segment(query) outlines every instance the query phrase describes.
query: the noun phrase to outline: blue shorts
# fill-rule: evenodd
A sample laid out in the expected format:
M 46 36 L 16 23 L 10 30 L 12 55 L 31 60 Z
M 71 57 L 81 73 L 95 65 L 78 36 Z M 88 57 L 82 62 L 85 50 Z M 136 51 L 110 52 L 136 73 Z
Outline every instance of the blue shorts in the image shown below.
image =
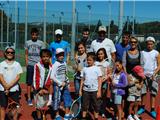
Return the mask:
M 114 94 L 114 104 L 118 105 L 122 104 L 122 96 L 120 95 Z
M 26 81 L 26 83 L 28 86 L 32 86 L 33 82 L 33 78 L 34 70 L 34 66 L 28 65 L 27 68 Z
M 55 86 L 54 84 L 53 88 L 54 90 L 53 101 L 53 105 L 52 103 L 53 110 L 58 110 L 60 106 L 61 101 L 65 102 L 64 103 L 65 108 L 68 107 L 70 107 L 72 102 L 72 100 L 69 90 L 67 86 L 62 89 L 64 90 L 61 90 L 59 86 Z
M 0 97 L 1 101 L 0 99 L 0 105 L 1 107 L 5 107 L 5 109 L 8 105 L 8 97 L 9 97 L 14 101 L 17 103 L 19 103 L 20 96 L 20 92 L 19 91 L 13 92 L 9 92 L 9 93 L 7 96 L 4 91 L 0 91 Z

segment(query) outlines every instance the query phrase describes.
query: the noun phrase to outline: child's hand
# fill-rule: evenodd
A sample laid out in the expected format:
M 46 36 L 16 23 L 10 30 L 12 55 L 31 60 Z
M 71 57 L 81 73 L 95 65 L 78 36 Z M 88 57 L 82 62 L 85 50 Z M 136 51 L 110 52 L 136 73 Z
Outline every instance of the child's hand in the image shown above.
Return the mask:
M 41 89 L 38 94 L 42 96 L 43 95 L 48 94 L 48 91 L 44 89 Z
M 97 98 L 100 98 L 101 96 L 101 92 L 99 90 L 97 93 Z

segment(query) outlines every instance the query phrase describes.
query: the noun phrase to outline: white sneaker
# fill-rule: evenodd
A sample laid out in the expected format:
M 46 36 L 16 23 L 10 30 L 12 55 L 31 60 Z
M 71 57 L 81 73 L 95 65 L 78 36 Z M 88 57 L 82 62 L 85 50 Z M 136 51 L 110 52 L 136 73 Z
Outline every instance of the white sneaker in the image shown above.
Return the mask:
M 135 119 L 131 116 L 133 115 L 129 115 L 127 118 L 127 120 L 133 120 Z
M 102 117 L 105 118 L 106 117 L 105 114 L 102 114 Z
M 140 120 L 138 116 L 135 114 L 134 117 L 135 120 Z

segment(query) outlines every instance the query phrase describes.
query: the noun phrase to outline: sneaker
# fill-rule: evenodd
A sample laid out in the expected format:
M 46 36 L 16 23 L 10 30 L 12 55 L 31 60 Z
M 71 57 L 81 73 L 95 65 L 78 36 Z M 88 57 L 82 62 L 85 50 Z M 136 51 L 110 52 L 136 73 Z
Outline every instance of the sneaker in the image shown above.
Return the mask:
M 135 114 L 134 117 L 135 120 L 140 120 L 138 116 Z
M 137 113 L 139 115 L 140 115 L 145 112 L 145 109 L 144 108 L 140 108 Z
M 153 118 L 156 118 L 156 112 L 155 111 L 151 111 L 150 114 Z
M 28 100 L 27 103 L 29 106 L 33 106 L 32 100 Z
M 61 116 L 59 115 L 55 117 L 55 120 L 62 120 Z
M 65 115 L 64 118 L 64 120 L 71 120 L 72 119 L 72 115 Z
M 135 119 L 131 116 L 133 115 L 129 115 L 127 118 L 127 120 L 133 120 Z

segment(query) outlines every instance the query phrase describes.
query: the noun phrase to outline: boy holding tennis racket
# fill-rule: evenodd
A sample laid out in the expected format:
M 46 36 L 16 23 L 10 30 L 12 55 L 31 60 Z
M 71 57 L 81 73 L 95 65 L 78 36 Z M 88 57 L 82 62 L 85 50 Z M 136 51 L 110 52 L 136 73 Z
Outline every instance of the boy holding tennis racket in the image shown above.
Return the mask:
M 96 57 L 94 52 L 89 52 L 87 55 L 87 62 L 88 66 L 83 68 L 82 72 L 81 73 L 81 78 L 82 76 L 80 88 L 79 95 L 82 96 L 82 115 L 83 119 L 86 119 L 87 112 L 89 108 L 90 103 L 92 105 L 94 110 L 94 114 L 95 120 L 98 120 L 98 114 L 97 97 L 98 99 L 101 95 L 101 82 L 102 73 L 99 67 L 95 66 L 94 61 L 95 63 Z
M 54 66 L 52 70 L 51 76 L 51 80 L 52 79 L 54 83 L 53 84 L 54 89 L 53 104 L 53 109 L 55 112 L 56 113 L 55 120 L 62 120 L 61 116 L 59 115 L 59 111 L 58 111 L 60 107 L 61 99 L 62 98 L 64 103 L 65 109 L 65 113 L 64 120 L 69 120 L 71 117 L 69 108 L 71 105 L 72 100 L 71 97 L 68 87 L 69 81 L 67 78 L 66 73 L 66 62 L 63 61 L 64 57 L 64 50 L 61 48 L 57 48 L 56 51 L 56 60 L 53 66 Z
M 40 55 L 41 61 L 35 64 L 34 68 L 33 83 L 34 90 L 35 94 L 35 101 L 37 112 L 37 116 L 39 120 L 41 119 L 41 112 L 42 108 L 44 110 L 43 108 L 47 108 L 47 106 L 51 105 L 52 99 L 52 90 L 53 90 L 52 86 L 52 82 L 50 78 L 52 67 L 52 65 L 50 61 L 51 57 L 51 53 L 50 50 L 46 49 L 42 49 L 40 52 Z
M 14 102 L 19 103 L 20 88 L 18 84 L 18 82 L 20 79 L 20 74 L 22 73 L 22 69 L 21 65 L 17 62 L 15 60 L 15 50 L 13 46 L 7 46 L 4 53 L 5 60 L 0 63 L 0 100 L 0 120 L 5 120 L 5 115 L 7 106 L 9 103 L 8 104 L 8 99 L 11 98 Z M 17 120 L 18 114 L 18 113 L 13 115 L 13 120 Z M 17 105 L 16 107 L 18 107 Z

